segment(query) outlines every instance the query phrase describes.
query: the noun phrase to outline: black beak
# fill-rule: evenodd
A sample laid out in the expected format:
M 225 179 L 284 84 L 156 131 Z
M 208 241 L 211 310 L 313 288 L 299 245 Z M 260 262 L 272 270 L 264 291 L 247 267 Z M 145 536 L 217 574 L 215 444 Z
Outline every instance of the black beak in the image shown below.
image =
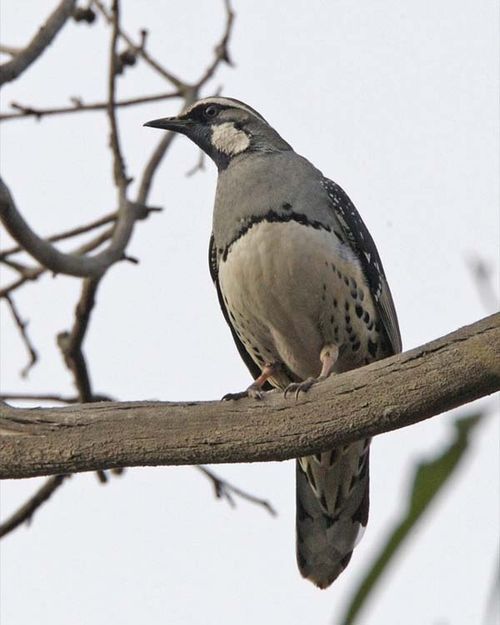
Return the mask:
M 163 118 L 150 121 L 143 125 L 146 126 L 165 130 L 169 130 L 175 132 L 186 133 L 187 129 L 192 125 L 192 121 L 188 119 L 184 119 L 176 117 L 171 117 L 169 118 Z

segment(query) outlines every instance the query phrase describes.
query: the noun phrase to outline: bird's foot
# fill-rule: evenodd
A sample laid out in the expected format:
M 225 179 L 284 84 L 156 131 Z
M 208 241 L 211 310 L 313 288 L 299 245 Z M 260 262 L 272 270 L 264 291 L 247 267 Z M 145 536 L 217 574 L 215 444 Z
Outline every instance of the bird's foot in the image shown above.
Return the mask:
M 248 397 L 258 400 L 263 399 L 265 393 L 259 386 L 254 383 L 244 390 L 236 393 L 227 393 L 222 397 L 222 401 L 226 401 L 237 400 Z
M 310 377 L 303 381 L 302 382 L 292 383 L 287 386 L 284 392 L 285 400 L 289 394 L 294 394 L 296 399 L 298 399 L 301 392 L 305 393 L 309 391 L 312 386 L 327 378 L 323 376 L 320 376 L 316 378 Z
M 269 363 L 264 366 L 260 375 L 246 390 L 236 393 L 229 393 L 223 396 L 222 401 L 238 400 L 247 397 L 259 400 L 263 399 L 265 392 L 262 388 L 266 381 L 278 371 L 280 367 L 280 363 Z

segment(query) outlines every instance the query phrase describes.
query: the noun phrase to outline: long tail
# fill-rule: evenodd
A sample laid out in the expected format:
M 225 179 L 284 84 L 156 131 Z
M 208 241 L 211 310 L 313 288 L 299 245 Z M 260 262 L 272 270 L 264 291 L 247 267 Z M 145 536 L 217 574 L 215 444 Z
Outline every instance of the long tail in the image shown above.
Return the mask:
M 296 518 L 297 540 L 297 559 L 300 572 L 305 577 L 321 588 L 327 588 L 347 566 L 351 558 L 353 550 L 368 519 L 369 501 L 369 448 L 370 440 L 357 442 L 331 451 L 302 458 L 297 461 L 296 480 L 297 514 Z

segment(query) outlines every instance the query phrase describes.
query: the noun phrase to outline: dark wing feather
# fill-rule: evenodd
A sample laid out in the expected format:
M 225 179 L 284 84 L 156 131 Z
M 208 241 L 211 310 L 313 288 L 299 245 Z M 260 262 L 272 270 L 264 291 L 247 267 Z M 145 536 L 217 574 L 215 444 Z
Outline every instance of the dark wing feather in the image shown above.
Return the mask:
M 354 205 L 342 188 L 332 181 L 324 178 L 323 184 L 337 218 L 349 244 L 360 261 L 373 298 L 381 319 L 382 325 L 393 353 L 399 353 L 402 349 L 401 337 L 394 304 L 382 263 L 374 242 L 369 232 Z
M 218 270 L 217 251 L 214 242 L 214 237 L 211 235 L 209 246 L 209 262 L 210 274 L 216 288 L 219 303 L 224 317 L 229 327 L 240 356 L 252 375 L 253 379 L 256 379 L 261 373 L 259 366 L 254 362 L 236 333 L 230 319 L 225 305 L 218 278 Z M 266 390 L 272 387 L 266 383 L 264 387 Z

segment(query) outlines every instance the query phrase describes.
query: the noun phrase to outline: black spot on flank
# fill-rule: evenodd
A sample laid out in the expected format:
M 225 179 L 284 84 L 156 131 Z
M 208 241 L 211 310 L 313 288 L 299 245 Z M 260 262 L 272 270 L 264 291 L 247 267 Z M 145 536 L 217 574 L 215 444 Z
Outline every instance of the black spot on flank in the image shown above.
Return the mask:
M 349 311 L 350 305 L 348 301 L 345 301 L 345 310 L 348 311 Z
M 362 289 L 358 289 L 358 296 L 361 301 L 365 300 L 364 299 L 364 291 Z
M 326 297 L 325 293 L 323 293 L 321 298 L 324 303 L 326 299 Z
M 352 343 L 356 342 L 358 340 L 356 335 L 354 334 L 353 334 L 349 336 L 349 341 Z
M 344 276 L 344 282 L 348 287 L 349 283 L 349 280 L 347 276 Z
M 290 210 L 292 209 L 292 205 L 290 203 L 286 202 L 282 204 L 282 208 L 285 210 Z
M 331 263 L 331 266 L 334 273 L 336 271 L 336 267 L 334 263 Z
M 346 324 L 350 324 L 351 318 L 349 314 L 346 314 L 345 316 L 345 320 Z
M 330 317 L 330 324 L 334 325 L 333 324 L 334 322 L 334 317 L 332 314 Z
M 380 324 L 381 323 L 377 322 L 375 324 L 375 331 L 378 332 L 380 331 Z
M 357 289 L 357 283 L 355 279 L 351 277 L 350 280 L 351 285 L 353 289 Z
M 342 274 L 337 268 L 337 274 L 339 278 L 342 278 Z
M 369 323 L 370 321 L 370 316 L 368 312 L 369 311 L 365 311 L 363 315 L 363 320 L 365 323 Z
M 373 328 L 374 324 L 373 320 L 369 322 L 367 326 L 367 328 L 370 332 Z
M 351 289 L 350 293 L 352 298 L 355 300 L 357 299 L 358 295 L 358 293 L 356 289 Z
M 346 325 L 345 329 L 348 334 L 351 334 L 352 332 L 352 326 L 348 325 Z
M 378 344 L 370 339 L 368 339 L 368 350 L 372 357 L 375 357 L 377 352 L 378 346 Z
M 323 283 L 323 291 L 326 291 L 326 287 L 327 288 L 325 283 L 324 285 Z
M 360 347 L 360 343 L 359 340 L 352 344 L 352 351 L 354 352 L 358 351 Z
M 363 312 L 364 312 L 362 307 L 359 304 L 355 306 L 355 311 L 358 318 L 361 318 L 363 316 Z

